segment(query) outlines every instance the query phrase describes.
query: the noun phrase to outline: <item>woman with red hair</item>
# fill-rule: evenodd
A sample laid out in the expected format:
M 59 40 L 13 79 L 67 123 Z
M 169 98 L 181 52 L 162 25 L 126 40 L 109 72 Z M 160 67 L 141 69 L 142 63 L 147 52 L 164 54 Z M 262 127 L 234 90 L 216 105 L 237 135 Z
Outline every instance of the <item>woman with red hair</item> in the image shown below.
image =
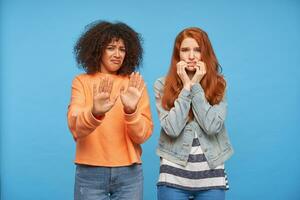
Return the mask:
M 170 69 L 166 77 L 159 78 L 154 85 L 156 101 L 156 105 L 161 123 L 161 131 L 157 153 L 161 158 L 159 179 L 157 184 L 158 188 L 158 200 L 168 200 L 187 199 L 191 198 L 204 200 L 208 199 L 221 200 L 225 199 L 225 192 L 228 188 L 227 177 L 224 167 L 224 162 L 229 159 L 233 152 L 224 124 L 227 109 L 227 105 L 225 95 L 226 82 L 220 72 L 220 67 L 207 34 L 202 30 L 195 27 L 185 29 L 178 34 L 175 41 Z

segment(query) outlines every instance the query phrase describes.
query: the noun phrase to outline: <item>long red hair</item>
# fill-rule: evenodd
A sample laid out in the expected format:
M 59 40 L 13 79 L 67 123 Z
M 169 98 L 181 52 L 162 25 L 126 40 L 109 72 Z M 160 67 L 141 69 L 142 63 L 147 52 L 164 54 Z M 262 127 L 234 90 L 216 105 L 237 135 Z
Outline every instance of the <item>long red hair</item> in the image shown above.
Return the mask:
M 186 38 L 192 38 L 196 40 L 200 48 L 201 55 L 201 59 L 206 65 L 206 74 L 200 82 L 201 85 L 204 90 L 207 101 L 212 105 L 218 104 L 223 98 L 226 85 L 226 81 L 220 73 L 220 66 L 218 62 L 211 44 L 207 34 L 202 30 L 195 27 L 184 29 L 184 30 L 177 35 L 175 41 L 171 63 L 169 71 L 166 77 L 163 96 L 162 99 L 162 105 L 164 109 L 169 110 L 174 107 L 174 103 L 183 87 L 182 81 L 177 74 L 177 69 L 176 65 L 180 60 L 179 52 L 182 41 Z

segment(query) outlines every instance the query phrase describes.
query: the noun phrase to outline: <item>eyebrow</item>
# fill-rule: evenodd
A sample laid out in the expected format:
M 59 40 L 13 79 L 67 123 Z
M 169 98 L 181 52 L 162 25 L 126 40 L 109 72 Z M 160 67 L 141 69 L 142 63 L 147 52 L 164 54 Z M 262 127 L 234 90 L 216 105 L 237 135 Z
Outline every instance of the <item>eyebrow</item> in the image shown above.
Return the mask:
M 179 49 L 191 49 L 190 47 L 182 47 Z M 197 49 L 201 49 L 199 45 L 198 47 L 193 47 L 192 49 Z
M 109 44 L 106 46 L 111 46 L 116 47 L 118 45 L 113 44 Z M 125 46 L 120 46 L 120 48 L 125 48 Z

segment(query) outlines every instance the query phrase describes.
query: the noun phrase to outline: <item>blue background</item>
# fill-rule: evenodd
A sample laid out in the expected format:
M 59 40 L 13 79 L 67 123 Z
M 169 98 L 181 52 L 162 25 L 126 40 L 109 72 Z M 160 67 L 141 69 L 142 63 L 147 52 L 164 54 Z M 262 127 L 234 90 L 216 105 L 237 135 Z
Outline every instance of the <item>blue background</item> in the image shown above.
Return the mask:
M 0 78 L 1 94 L 1 200 L 35 200 L 72 199 L 74 179 L 74 158 L 75 144 L 68 129 L 66 118 L 67 106 L 70 100 L 71 82 L 75 75 L 83 72 L 77 69 L 73 53 L 73 46 L 87 24 L 95 20 L 102 19 L 113 21 L 118 20 L 127 23 L 143 35 L 145 52 L 143 66 L 141 72 L 146 80 L 151 99 L 155 127 L 152 138 L 143 145 L 143 161 L 145 180 L 144 186 L 145 190 L 144 196 L 146 200 L 156 200 L 156 184 L 159 166 L 159 160 L 155 153 L 159 132 L 159 123 L 154 104 L 153 85 L 155 79 L 165 74 L 168 70 L 174 39 L 178 32 L 189 26 L 197 26 L 203 28 L 209 35 L 228 83 L 228 92 L 229 110 L 226 124 L 236 153 L 226 164 L 229 177 L 230 189 L 227 193 L 227 200 L 270 199 L 299 199 L 300 175 L 299 171 L 300 159 L 300 116 L 299 111 L 300 87 L 300 1 L 296 0 L 227 1 L 223 0 L 202 1 L 198 0 L 182 1 L 167 0 L 159 1 L 65 1 L 61 0 L 41 1 L 2 0 L 0 4 L 0 51 L 1 73 Z

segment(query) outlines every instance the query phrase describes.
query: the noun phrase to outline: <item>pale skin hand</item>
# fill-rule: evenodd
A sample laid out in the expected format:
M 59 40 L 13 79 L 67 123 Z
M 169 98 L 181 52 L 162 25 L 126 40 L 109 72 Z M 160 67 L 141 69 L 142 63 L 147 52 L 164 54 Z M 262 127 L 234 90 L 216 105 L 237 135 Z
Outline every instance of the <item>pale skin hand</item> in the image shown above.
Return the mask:
M 192 79 L 190 79 L 185 70 L 186 66 L 187 68 L 187 63 L 183 61 L 181 61 L 177 63 L 177 73 L 181 80 L 185 89 L 190 90 L 191 86 L 197 83 L 201 83 L 200 82 L 205 75 L 206 73 L 206 66 L 204 62 L 200 61 L 197 62 L 195 67 L 196 69 L 196 71 Z
M 206 73 L 206 66 L 204 62 L 200 61 L 199 60 L 196 64 L 195 69 L 196 67 L 196 71 L 192 79 L 191 80 L 191 85 L 193 85 L 197 83 L 201 83 L 200 82 L 205 75 Z
M 128 87 L 126 90 L 122 87 L 120 92 L 121 92 L 120 96 L 122 104 L 123 104 L 124 110 L 125 113 L 130 114 L 134 113 L 136 111 L 138 103 L 139 102 L 142 95 L 142 93 L 145 87 L 145 85 L 141 75 L 137 72 L 138 73 L 132 73 L 130 76 Z
M 181 61 L 176 64 L 177 68 L 177 73 L 181 80 L 183 84 L 183 87 L 188 90 L 190 90 L 191 86 L 191 81 L 186 72 L 185 69 L 187 67 L 187 63 L 183 61 Z
M 118 97 L 117 95 L 115 98 L 111 99 L 111 95 L 113 84 L 113 82 L 111 78 L 107 77 L 100 79 L 100 83 L 98 87 L 98 89 L 95 83 L 93 86 L 93 101 L 92 114 L 95 116 L 104 116 L 106 112 L 107 112 L 112 108 L 116 101 Z

